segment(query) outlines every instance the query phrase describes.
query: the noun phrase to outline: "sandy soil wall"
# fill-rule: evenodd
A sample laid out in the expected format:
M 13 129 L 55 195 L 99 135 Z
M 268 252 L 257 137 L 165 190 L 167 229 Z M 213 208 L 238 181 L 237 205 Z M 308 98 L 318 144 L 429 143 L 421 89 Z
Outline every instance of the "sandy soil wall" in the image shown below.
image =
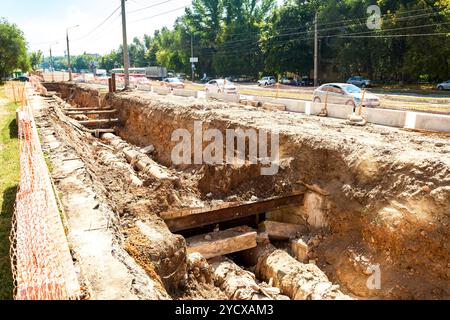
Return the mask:
M 346 291 L 361 297 L 398 298 L 450 298 L 449 232 L 450 212 L 450 155 L 449 138 L 444 136 L 428 136 L 372 125 L 362 128 L 346 126 L 341 120 L 323 119 L 296 114 L 255 110 L 235 105 L 203 102 L 199 100 L 171 97 L 162 97 L 144 93 L 126 93 L 101 95 L 93 88 L 60 84 L 47 87 L 81 107 L 92 106 L 112 106 L 119 111 L 120 125 L 118 131 L 121 137 L 131 143 L 143 147 L 153 144 L 156 149 L 155 160 L 168 167 L 172 167 L 171 152 L 176 143 L 171 141 L 172 132 L 178 128 L 193 132 L 194 121 L 201 121 L 204 128 L 213 128 L 224 132 L 229 128 L 256 129 L 280 132 L 281 169 L 278 175 L 271 177 L 261 177 L 254 165 L 239 170 L 204 165 L 177 167 L 177 170 L 201 170 L 204 178 L 198 181 L 198 187 L 203 193 L 212 192 L 217 196 L 229 197 L 234 194 L 242 194 L 249 190 L 261 197 L 287 193 L 305 184 L 318 186 L 329 194 L 330 207 L 326 216 L 328 227 L 320 231 L 320 240 L 313 243 L 311 256 L 333 281 L 340 283 Z M 368 267 L 379 264 L 381 271 L 381 289 L 367 289 Z

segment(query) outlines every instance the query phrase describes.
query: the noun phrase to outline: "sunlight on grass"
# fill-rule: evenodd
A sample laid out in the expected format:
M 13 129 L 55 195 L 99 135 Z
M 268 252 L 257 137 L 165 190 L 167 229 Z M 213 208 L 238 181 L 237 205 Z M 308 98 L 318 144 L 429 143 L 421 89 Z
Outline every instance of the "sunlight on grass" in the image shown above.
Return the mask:
M 17 107 L 14 103 L 7 102 L 4 92 L 4 88 L 0 86 L 0 206 L 1 210 L 0 215 L 0 300 L 8 299 L 12 299 L 13 286 L 9 255 L 9 249 L 10 247 L 9 238 L 11 227 L 11 220 L 14 209 L 15 198 L 19 181 L 19 152 L 17 134 L 17 125 L 15 117 L 15 111 Z

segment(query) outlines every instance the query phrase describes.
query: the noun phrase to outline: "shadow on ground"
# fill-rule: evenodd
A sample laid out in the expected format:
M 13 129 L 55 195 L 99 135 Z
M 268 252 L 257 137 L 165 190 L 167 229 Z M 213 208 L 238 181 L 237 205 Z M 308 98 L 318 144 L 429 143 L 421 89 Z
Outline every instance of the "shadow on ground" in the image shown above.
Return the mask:
M 9 127 L 9 131 L 10 139 L 17 139 L 18 137 L 18 127 L 16 119 L 14 119 L 10 122 Z
M 0 215 L 0 300 L 12 299 L 13 285 L 9 253 L 10 244 L 9 240 L 11 229 L 12 216 L 13 216 L 15 200 L 18 187 L 14 186 L 5 190 L 2 195 L 3 199 L 3 203 Z

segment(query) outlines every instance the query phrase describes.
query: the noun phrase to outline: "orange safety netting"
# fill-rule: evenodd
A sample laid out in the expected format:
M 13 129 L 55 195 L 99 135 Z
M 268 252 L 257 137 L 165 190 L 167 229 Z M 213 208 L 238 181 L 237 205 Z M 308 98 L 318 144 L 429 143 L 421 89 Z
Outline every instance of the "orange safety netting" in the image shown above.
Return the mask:
M 20 184 L 16 199 L 16 205 L 11 236 L 11 258 L 15 289 L 14 296 L 16 300 L 42 300 L 77 299 L 80 294 L 80 290 L 68 244 L 47 166 L 44 159 L 31 107 L 25 98 L 22 106 L 17 110 L 18 132 L 20 148 Z

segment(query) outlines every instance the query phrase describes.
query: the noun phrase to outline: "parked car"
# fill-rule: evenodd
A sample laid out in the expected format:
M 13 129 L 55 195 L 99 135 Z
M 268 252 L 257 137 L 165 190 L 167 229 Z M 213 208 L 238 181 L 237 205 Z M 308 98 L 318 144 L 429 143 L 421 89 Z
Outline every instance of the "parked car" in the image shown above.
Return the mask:
M 437 89 L 442 91 L 445 90 L 450 90 L 450 80 L 447 81 L 442 83 L 441 83 L 437 85 Z
M 375 107 L 380 106 L 380 99 L 376 96 L 368 92 L 365 93 L 363 102 L 361 101 L 363 93 L 361 89 L 356 86 L 351 84 L 337 83 L 332 83 L 328 84 L 324 84 L 314 91 L 313 101 L 316 103 L 323 103 L 327 100 L 328 103 L 333 104 L 342 104 L 349 105 L 355 107 L 359 106 L 362 102 L 363 107 Z M 328 93 L 328 100 L 326 97 Z
M 186 78 L 186 74 L 183 73 L 179 73 L 178 75 L 177 73 L 177 77 L 180 81 L 185 82 Z
M 171 89 L 175 88 L 180 89 L 184 89 L 184 84 L 180 79 L 176 78 L 166 78 L 161 82 L 161 86 L 165 86 L 171 88 Z
M 19 77 L 13 78 L 12 81 L 28 82 L 29 82 L 29 77 L 25 76 L 21 76 Z
M 371 80 L 365 78 L 360 76 L 353 76 L 347 80 L 347 84 L 352 84 L 356 86 L 364 88 L 372 86 L 371 85 Z
M 258 81 L 258 86 L 267 86 L 276 84 L 276 80 L 275 77 L 271 76 L 267 76 Z
M 314 86 L 314 79 L 312 79 L 308 77 L 302 77 L 302 79 L 300 85 L 303 86 L 307 87 L 310 86 Z
M 281 85 L 282 84 L 287 85 L 296 85 L 294 86 L 298 85 L 297 81 L 292 77 L 285 77 L 280 80 Z
M 209 81 L 205 86 L 205 90 L 206 92 L 217 93 L 222 93 L 235 94 L 237 93 L 237 89 L 233 82 L 228 81 L 224 79 L 216 79 Z

